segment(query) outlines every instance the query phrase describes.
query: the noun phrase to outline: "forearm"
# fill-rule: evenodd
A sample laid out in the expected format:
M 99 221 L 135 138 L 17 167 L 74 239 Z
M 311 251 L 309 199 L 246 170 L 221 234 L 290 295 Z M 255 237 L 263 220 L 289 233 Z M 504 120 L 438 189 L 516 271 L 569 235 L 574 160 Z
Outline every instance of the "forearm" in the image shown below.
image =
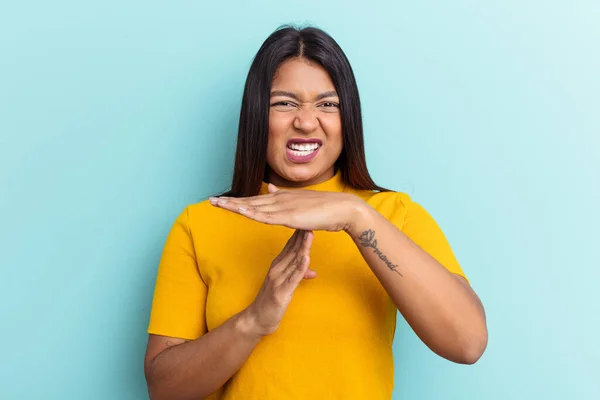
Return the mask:
M 147 373 L 147 378 L 150 396 L 154 400 L 166 399 L 171 400 L 201 399 L 209 395 L 221 387 L 244 363 L 260 340 L 260 336 L 253 333 L 246 313 L 242 312 L 233 317 L 215 329 L 195 340 L 174 346 L 160 353 L 152 362 L 151 367 Z
M 453 361 L 463 363 L 473 363 L 482 355 L 487 343 L 487 333 L 484 310 L 479 300 L 464 279 L 450 272 L 408 238 L 408 237 L 375 210 L 369 207 L 364 207 L 359 210 L 358 216 L 349 233 L 366 261 L 401 313 L 415 332 L 430 349 L 439 355 Z

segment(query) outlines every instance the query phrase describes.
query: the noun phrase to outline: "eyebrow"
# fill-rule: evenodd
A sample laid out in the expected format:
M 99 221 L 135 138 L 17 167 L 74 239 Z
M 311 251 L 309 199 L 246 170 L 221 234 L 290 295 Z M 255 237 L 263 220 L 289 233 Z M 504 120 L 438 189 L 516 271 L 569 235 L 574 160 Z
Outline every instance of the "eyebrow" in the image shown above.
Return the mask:
M 293 92 L 286 91 L 280 90 L 275 90 L 271 92 L 271 97 L 278 96 L 280 96 L 289 97 L 299 101 L 300 100 L 297 94 Z M 337 93 L 334 89 L 333 91 L 327 91 L 319 94 L 315 99 L 315 101 L 321 100 L 330 97 L 338 97 Z

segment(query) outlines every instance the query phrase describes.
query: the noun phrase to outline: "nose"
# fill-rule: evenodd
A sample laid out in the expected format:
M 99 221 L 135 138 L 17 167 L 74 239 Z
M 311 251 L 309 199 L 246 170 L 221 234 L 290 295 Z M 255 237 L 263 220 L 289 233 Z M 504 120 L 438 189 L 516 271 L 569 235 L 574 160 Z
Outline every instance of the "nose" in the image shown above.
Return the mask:
M 299 130 L 308 133 L 312 132 L 317 129 L 319 125 L 319 121 L 316 115 L 315 109 L 314 111 L 312 107 L 302 107 L 297 113 L 296 117 L 294 120 L 294 127 Z

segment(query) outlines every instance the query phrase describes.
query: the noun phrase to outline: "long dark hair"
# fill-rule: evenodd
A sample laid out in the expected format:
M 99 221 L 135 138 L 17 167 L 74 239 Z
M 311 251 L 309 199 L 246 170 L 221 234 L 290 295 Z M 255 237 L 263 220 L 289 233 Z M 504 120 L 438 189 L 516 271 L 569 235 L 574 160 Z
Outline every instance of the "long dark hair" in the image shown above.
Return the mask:
M 249 70 L 244 90 L 239 122 L 237 148 L 231 190 L 223 195 L 234 197 L 254 196 L 259 193 L 262 181 L 266 179 L 267 164 L 266 160 L 269 123 L 270 94 L 273 77 L 279 66 L 289 58 L 301 57 L 323 66 L 331 77 L 340 100 L 343 146 L 341 154 L 335 164 L 336 171 L 340 170 L 343 183 L 356 189 L 383 191 L 389 191 L 376 185 L 368 172 L 365 155 L 361 109 L 358 89 L 350 63 L 341 48 L 331 36 L 322 30 L 314 27 L 297 28 L 292 26 L 284 26 L 279 28 L 266 39 L 257 53 Z

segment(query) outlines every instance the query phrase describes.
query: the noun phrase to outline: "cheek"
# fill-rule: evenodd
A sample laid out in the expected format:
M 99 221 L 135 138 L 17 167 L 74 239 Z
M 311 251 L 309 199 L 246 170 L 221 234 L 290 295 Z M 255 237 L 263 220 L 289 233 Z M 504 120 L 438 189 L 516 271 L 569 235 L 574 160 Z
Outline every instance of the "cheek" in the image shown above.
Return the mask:
M 321 121 L 321 126 L 322 126 L 327 138 L 327 142 L 331 145 L 332 148 L 340 148 L 336 150 L 341 151 L 342 144 L 343 142 L 342 137 L 342 133 L 341 120 L 339 116 L 333 116 L 333 115 L 329 118 L 323 118 Z
M 281 138 L 287 131 L 291 122 L 289 120 L 290 118 L 284 114 L 271 112 L 269 116 L 269 139 L 273 138 L 274 139 Z
M 273 159 L 281 148 L 284 146 L 287 139 L 286 134 L 288 130 L 290 123 L 285 117 L 286 116 L 279 113 L 270 113 L 269 118 L 269 130 L 268 135 L 267 156 L 269 159 Z

